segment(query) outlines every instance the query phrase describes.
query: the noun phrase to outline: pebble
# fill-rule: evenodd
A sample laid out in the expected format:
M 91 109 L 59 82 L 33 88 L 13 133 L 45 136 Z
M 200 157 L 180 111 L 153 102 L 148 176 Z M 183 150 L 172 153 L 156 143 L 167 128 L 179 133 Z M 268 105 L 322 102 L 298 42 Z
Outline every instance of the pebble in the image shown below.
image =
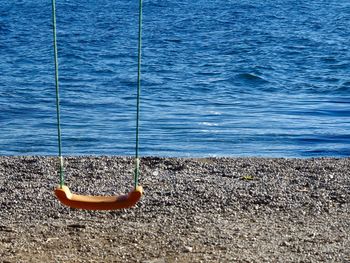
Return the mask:
M 287 258 L 292 262 L 306 261 L 317 262 L 329 261 L 329 254 L 333 255 L 332 261 L 341 263 L 343 258 L 350 258 L 350 252 L 344 245 L 350 243 L 350 236 L 343 233 L 350 233 L 348 208 L 350 204 L 350 159 L 322 158 L 317 159 L 215 158 L 200 159 L 141 157 L 141 171 L 140 184 L 145 186 L 145 194 L 135 208 L 118 211 L 86 211 L 70 209 L 60 204 L 54 196 L 52 190 L 58 183 L 57 168 L 57 157 L 13 157 L 0 156 L 0 247 L 8 248 L 0 251 L 0 256 L 4 262 L 21 262 L 26 252 L 39 248 L 46 261 L 54 262 L 61 251 L 70 250 L 69 257 L 75 262 L 100 262 L 102 250 L 106 252 L 103 257 L 111 256 L 105 261 L 163 263 L 178 258 L 180 262 L 219 262 L 225 252 L 225 262 L 239 261 L 243 262 L 282 261 Z M 133 185 L 133 158 L 125 157 L 97 156 L 93 157 L 66 157 L 65 168 L 66 183 L 72 191 L 84 194 L 112 195 L 129 191 Z M 311 239 L 310 234 L 316 242 L 297 242 Z M 285 240 L 287 235 L 292 236 L 294 240 Z M 241 179 L 250 174 L 254 180 L 250 178 Z M 85 253 L 77 253 L 80 248 Z M 280 245 L 283 249 L 276 249 Z
M 184 248 L 184 252 L 189 253 L 191 253 L 193 250 L 193 248 L 189 246 L 185 246 Z

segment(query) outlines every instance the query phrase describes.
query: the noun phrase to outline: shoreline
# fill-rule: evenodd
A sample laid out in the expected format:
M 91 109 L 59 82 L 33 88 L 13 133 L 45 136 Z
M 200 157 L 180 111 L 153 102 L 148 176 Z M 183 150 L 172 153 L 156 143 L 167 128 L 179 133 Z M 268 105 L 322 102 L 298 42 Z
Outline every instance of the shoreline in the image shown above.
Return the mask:
M 319 262 L 323 261 L 336 262 L 350 261 L 350 221 L 350 158 L 275 158 L 241 157 L 177 158 L 141 157 L 141 183 L 146 193 L 134 208 L 117 211 L 87 211 L 70 209 L 59 204 L 52 191 L 58 182 L 57 167 L 57 157 L 39 156 L 0 156 L 0 235 L 0 258 L 8 262 L 51 262 L 57 260 L 61 262 L 151 262 L 293 262 L 298 261 Z M 106 195 L 128 192 L 133 184 L 133 157 L 101 156 L 65 156 L 66 183 L 73 192 L 85 194 L 99 194 Z

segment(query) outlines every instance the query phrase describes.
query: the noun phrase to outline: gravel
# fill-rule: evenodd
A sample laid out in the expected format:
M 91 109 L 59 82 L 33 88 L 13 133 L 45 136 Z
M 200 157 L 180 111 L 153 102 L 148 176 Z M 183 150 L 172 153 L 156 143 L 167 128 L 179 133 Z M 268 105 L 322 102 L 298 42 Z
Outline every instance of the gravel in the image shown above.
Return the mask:
M 277 158 L 202 158 L 198 159 L 146 157 L 141 160 L 141 184 L 146 192 L 141 201 L 132 209 L 113 211 L 89 211 L 70 209 L 61 205 L 54 197 L 53 190 L 58 181 L 57 169 L 58 163 L 57 158 L 36 156 L 30 157 L 4 157 L 0 158 L 0 262 L 127 262 L 159 263 L 170 262 L 350 262 L 350 158 L 289 159 Z M 95 157 L 66 157 L 66 183 L 75 193 L 111 195 L 128 192 L 133 184 L 133 159 L 128 157 L 99 156 Z

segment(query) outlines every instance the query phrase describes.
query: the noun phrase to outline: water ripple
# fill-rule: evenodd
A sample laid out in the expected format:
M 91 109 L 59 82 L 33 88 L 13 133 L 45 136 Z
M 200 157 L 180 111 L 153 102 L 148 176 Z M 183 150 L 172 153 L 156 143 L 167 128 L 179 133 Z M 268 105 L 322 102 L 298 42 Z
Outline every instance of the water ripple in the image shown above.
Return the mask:
M 153 0 L 144 2 L 144 17 L 141 118 L 141 153 L 146 155 L 189 156 L 270 156 L 299 157 L 322 156 L 349 156 L 350 112 L 350 84 L 349 15 L 350 7 L 347 1 L 252 1 L 181 1 Z M 105 154 L 130 155 L 134 152 L 136 87 L 137 83 L 137 3 L 133 1 L 116 1 L 103 0 L 99 1 L 57 1 L 58 43 L 62 113 L 63 150 L 65 154 Z M 0 122 L 2 129 L 0 135 L 1 154 L 56 154 L 55 96 L 50 3 L 46 1 L 18 1 L 2 0 L 0 4 Z

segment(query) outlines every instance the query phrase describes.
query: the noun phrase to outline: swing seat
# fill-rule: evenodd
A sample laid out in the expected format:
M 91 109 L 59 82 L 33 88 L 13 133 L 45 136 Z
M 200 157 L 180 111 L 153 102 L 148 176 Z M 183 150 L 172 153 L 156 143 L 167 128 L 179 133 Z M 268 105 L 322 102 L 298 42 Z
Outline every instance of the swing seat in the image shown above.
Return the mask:
M 55 194 L 61 203 L 72 208 L 82 209 L 89 210 L 115 210 L 120 209 L 129 208 L 135 205 L 140 199 L 143 193 L 143 189 L 142 186 L 138 186 L 133 190 L 127 194 L 116 196 L 94 196 L 73 194 L 67 186 L 58 187 L 54 190 Z

